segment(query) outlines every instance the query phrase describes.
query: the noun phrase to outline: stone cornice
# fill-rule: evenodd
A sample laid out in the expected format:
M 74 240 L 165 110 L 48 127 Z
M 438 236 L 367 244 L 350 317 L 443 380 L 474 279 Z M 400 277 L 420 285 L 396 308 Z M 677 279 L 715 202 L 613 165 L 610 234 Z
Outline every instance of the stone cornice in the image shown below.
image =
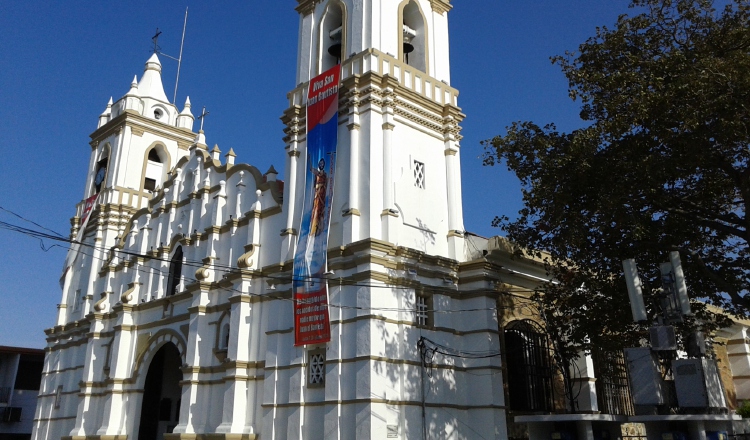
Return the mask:
M 442 15 L 446 12 L 450 11 L 454 6 L 450 4 L 450 0 L 430 0 L 433 11 L 438 13 Z
M 192 131 L 155 122 L 132 111 L 125 111 L 95 131 L 90 135 L 92 148 L 94 148 L 102 141 L 114 134 L 119 134 L 124 126 L 130 126 L 135 135 L 141 135 L 147 131 L 177 142 L 182 145 L 193 142 L 195 135 Z
M 322 1 L 320 0 L 297 0 L 299 4 L 295 9 L 298 12 L 303 15 L 308 15 L 313 12 L 316 5 Z

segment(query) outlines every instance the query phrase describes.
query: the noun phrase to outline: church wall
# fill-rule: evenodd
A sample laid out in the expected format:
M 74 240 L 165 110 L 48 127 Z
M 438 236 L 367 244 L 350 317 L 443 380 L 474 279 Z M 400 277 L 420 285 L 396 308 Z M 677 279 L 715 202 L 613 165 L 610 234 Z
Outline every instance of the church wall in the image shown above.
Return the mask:
M 411 248 L 433 255 L 447 255 L 446 237 L 448 229 L 445 191 L 446 185 L 444 156 L 442 152 L 442 142 L 425 133 L 415 130 L 406 130 L 399 127 L 394 130 L 394 146 L 393 176 L 395 183 L 395 203 L 401 213 L 403 226 L 399 235 L 399 244 Z M 415 183 L 415 164 L 416 160 L 424 165 L 424 188 L 417 187 Z M 399 122 L 409 124 L 397 118 Z

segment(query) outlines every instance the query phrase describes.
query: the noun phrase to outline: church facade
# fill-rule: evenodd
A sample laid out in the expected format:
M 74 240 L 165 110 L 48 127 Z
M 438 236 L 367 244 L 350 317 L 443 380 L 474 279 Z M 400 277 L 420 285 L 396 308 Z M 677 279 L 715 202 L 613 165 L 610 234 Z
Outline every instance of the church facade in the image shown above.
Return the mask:
M 450 77 L 448 22 L 451 0 L 296 0 L 300 16 L 297 87 L 290 90 L 278 158 L 283 161 L 283 181 L 273 167 L 265 172 L 209 145 L 187 99 L 181 110 L 163 92 L 159 56 L 153 55 L 123 97 L 109 102 L 92 135 L 85 193 L 72 220 L 71 237 L 83 243 L 68 254 L 57 321 L 47 332 L 46 356 L 33 439 L 426 439 L 502 439 L 527 435 L 522 426 L 512 423 L 513 414 L 550 412 L 566 404 L 555 397 L 554 368 L 549 359 L 549 347 L 529 297 L 546 275 L 538 261 L 511 258 L 512 246 L 501 238 L 485 239 L 464 231 L 462 210 L 460 124 L 463 118 Z M 336 175 L 330 222 L 326 272 L 331 341 L 323 344 L 295 346 L 294 334 L 293 261 L 300 232 L 307 161 L 306 102 L 310 79 L 341 64 Z M 593 365 L 585 357 L 579 369 L 580 409 L 598 412 Z

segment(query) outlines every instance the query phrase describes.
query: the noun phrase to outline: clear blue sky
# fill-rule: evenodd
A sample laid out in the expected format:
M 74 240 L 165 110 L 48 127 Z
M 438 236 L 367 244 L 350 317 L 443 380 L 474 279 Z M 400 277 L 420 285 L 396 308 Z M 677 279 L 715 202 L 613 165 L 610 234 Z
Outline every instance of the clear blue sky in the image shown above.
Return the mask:
M 278 118 L 287 105 L 286 92 L 295 86 L 298 21 L 294 0 L 189 2 L 164 0 L 116 2 L 69 0 L 62 2 L 4 0 L 0 17 L 0 173 L 3 183 L 0 205 L 67 236 L 75 204 L 81 200 L 90 150 L 89 137 L 110 96 L 116 100 L 127 92 L 133 75 L 141 76 L 156 27 L 164 31 L 159 43 L 166 54 L 177 56 L 185 7 L 189 5 L 190 15 L 177 103 L 180 108 L 189 94 L 195 114 L 205 105 L 211 113 L 205 127 L 208 143 L 227 151 L 231 146 L 238 155 L 237 161 L 250 163 L 265 171 L 272 163 L 283 174 L 283 127 Z M 566 79 L 548 57 L 574 49 L 594 32 L 597 25 L 612 25 L 618 15 L 629 11 L 624 0 L 454 0 L 455 8 L 450 12 L 452 85 L 460 90 L 459 103 L 468 119 L 463 123 L 462 162 L 465 225 L 467 230 L 486 236 L 499 234 L 490 224 L 495 215 L 515 215 L 521 206 L 520 187 L 515 176 L 502 167 L 482 168 L 480 141 L 504 132 L 504 127 L 517 120 L 532 120 L 539 123 L 555 122 L 562 131 L 580 127 L 577 104 L 568 100 Z M 58 281 L 66 251 L 56 248 L 44 253 L 37 240 L 0 229 L 0 345 L 44 347 L 44 329 L 54 325 L 61 294 Z M 162 57 L 166 95 L 172 96 L 176 64 Z M 17 224 L 20 220 L 0 212 L 0 220 Z

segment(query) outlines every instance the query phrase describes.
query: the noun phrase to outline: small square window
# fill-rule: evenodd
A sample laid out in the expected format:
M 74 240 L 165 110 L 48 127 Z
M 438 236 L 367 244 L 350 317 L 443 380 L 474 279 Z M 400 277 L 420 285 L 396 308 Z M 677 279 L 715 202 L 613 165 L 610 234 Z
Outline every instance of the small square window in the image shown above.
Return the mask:
M 149 178 L 145 178 L 144 185 L 144 189 L 148 191 L 154 191 L 156 186 L 156 181 L 153 179 Z
M 415 185 L 417 188 L 424 189 L 425 187 L 425 167 L 424 163 L 414 160 L 414 173 Z
M 308 386 L 313 387 L 323 387 L 325 384 L 325 352 L 322 350 L 315 350 L 310 352 L 309 353 L 308 378 Z
M 432 326 L 431 318 L 431 299 L 426 296 L 417 295 L 415 305 L 415 316 L 417 325 L 422 326 Z

